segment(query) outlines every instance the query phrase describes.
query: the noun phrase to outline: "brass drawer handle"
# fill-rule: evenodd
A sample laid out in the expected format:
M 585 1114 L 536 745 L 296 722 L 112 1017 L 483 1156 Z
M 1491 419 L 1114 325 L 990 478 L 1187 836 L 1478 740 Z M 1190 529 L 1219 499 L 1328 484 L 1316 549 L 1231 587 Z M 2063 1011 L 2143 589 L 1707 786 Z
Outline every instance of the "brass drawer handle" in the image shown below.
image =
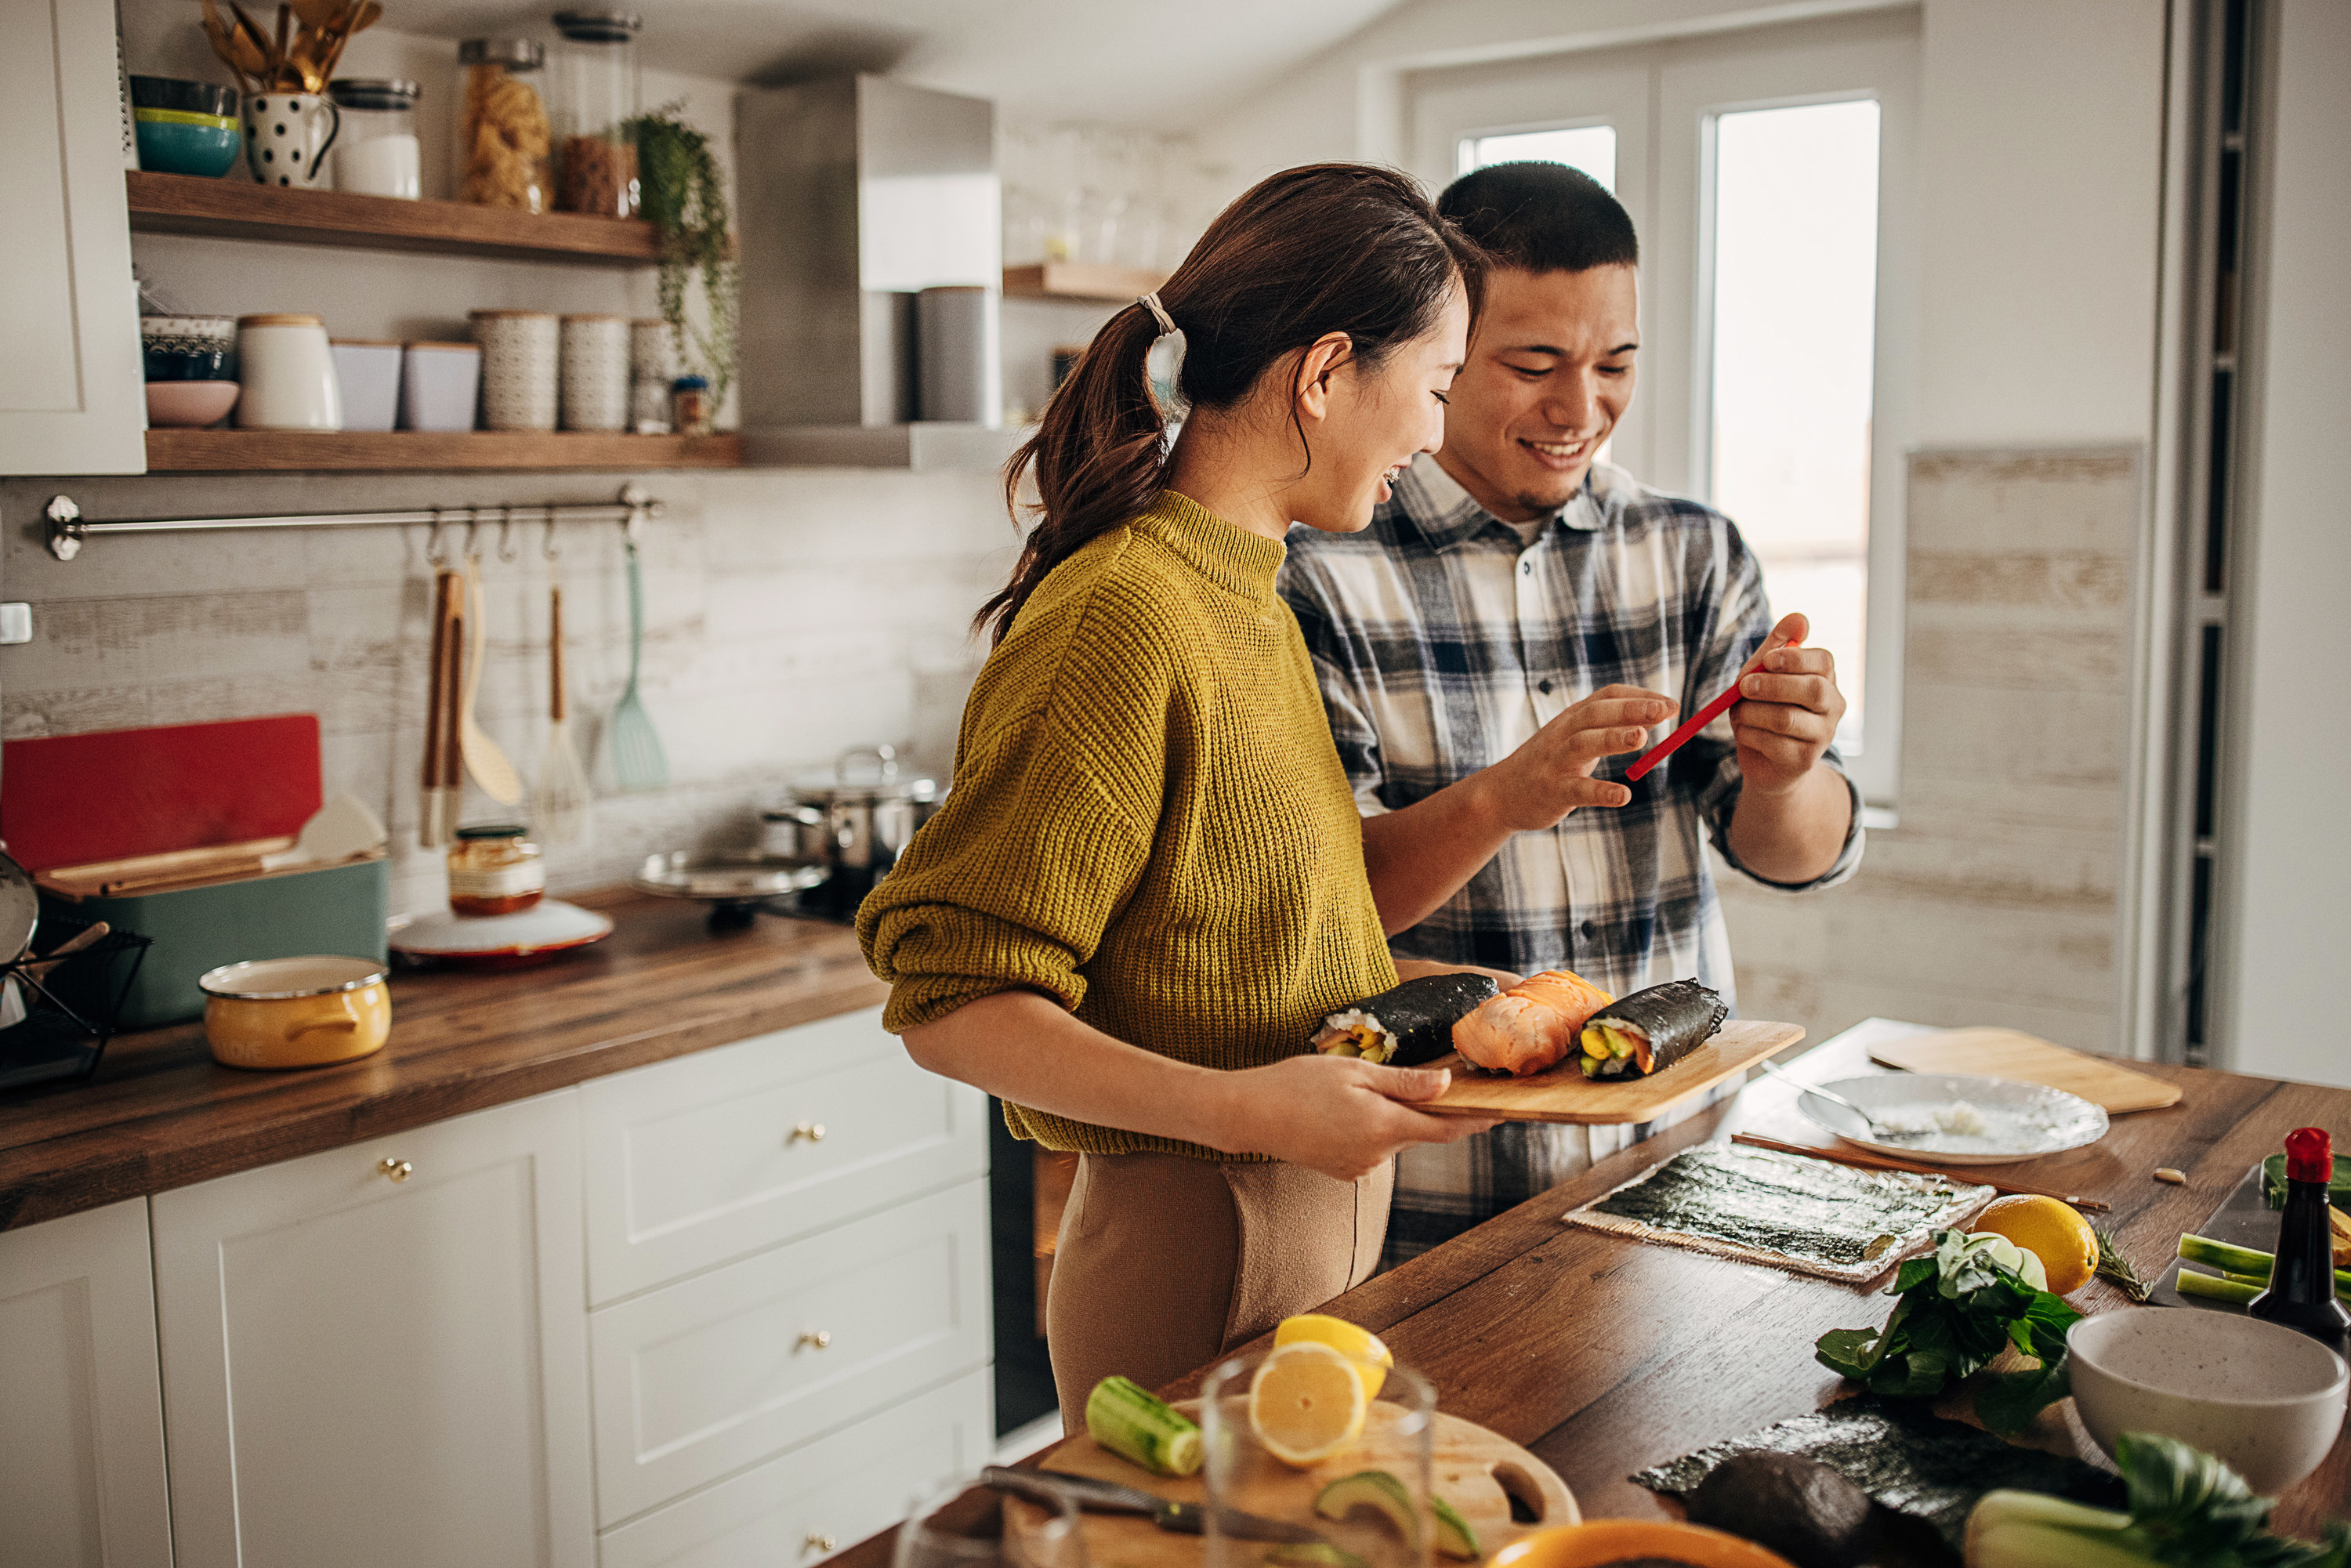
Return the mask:
M 821 1123 L 800 1122 L 795 1125 L 787 1140 L 788 1145 L 804 1138 L 812 1144 L 820 1143 L 825 1139 L 827 1129 Z
M 798 1344 L 801 1347 L 812 1347 L 820 1351 L 828 1348 L 831 1342 L 831 1336 L 828 1331 L 819 1329 L 805 1331 L 799 1337 Z
M 413 1172 L 413 1166 L 410 1162 L 387 1156 L 379 1162 L 378 1171 L 394 1184 L 403 1183 Z
M 832 1535 L 810 1531 L 804 1539 L 803 1552 L 831 1552 L 835 1549 L 836 1542 Z

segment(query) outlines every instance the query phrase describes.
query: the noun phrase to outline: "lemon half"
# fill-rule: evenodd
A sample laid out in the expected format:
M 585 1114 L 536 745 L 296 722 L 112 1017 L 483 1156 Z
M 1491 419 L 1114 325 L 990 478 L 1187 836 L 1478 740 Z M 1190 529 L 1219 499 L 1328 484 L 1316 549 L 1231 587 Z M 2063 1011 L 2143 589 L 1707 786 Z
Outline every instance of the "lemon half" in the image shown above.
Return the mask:
M 1358 1439 L 1364 1427 L 1369 1402 L 1353 1360 L 1320 1341 L 1298 1341 L 1271 1350 L 1252 1377 L 1249 1396 L 1249 1419 L 1251 1431 L 1269 1452 L 1284 1463 L 1301 1469 L 1323 1461 Z

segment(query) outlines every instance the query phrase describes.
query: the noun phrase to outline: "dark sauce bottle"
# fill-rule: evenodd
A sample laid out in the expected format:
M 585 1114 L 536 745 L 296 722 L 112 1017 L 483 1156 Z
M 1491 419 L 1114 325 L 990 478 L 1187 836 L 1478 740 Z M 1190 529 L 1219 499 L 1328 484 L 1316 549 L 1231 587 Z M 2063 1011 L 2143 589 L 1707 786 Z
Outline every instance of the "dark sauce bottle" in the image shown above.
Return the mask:
M 2329 1133 L 2320 1128 L 2302 1128 L 2286 1138 L 2287 1193 L 2270 1287 L 2248 1305 L 2250 1315 L 2303 1332 L 2341 1353 L 2351 1336 L 2351 1314 L 2336 1298 L 2328 1218 L 2328 1189 L 2334 1171 Z

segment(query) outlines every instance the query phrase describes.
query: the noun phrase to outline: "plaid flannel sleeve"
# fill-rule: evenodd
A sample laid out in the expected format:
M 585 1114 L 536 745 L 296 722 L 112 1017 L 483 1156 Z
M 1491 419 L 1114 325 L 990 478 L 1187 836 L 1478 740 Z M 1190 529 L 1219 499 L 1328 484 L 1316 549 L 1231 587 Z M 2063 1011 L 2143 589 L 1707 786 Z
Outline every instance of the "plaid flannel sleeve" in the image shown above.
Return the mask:
M 1361 641 L 1345 636 L 1336 595 L 1327 575 L 1311 560 L 1293 555 L 1282 569 L 1277 587 L 1294 615 L 1315 671 L 1337 752 L 1360 812 L 1369 817 L 1389 810 L 1379 795 L 1384 780 L 1379 736 L 1368 715 L 1368 692 Z
M 1721 562 L 1722 592 L 1699 596 L 1707 622 L 1693 638 L 1690 682 L 1682 699 L 1687 713 L 1733 685 L 1742 667 L 1767 641 L 1773 620 L 1760 566 L 1733 528 L 1725 527 Z M 1750 882 L 1777 891 L 1801 893 L 1833 886 L 1852 877 L 1860 863 L 1865 841 L 1860 794 L 1834 744 L 1823 758 L 1844 779 L 1851 799 L 1848 830 L 1837 860 L 1820 876 L 1801 883 L 1781 883 L 1761 876 L 1741 862 L 1729 842 L 1729 827 L 1739 801 L 1741 778 L 1727 712 L 1685 746 L 1700 816 L 1708 825 L 1708 840 L 1724 862 Z

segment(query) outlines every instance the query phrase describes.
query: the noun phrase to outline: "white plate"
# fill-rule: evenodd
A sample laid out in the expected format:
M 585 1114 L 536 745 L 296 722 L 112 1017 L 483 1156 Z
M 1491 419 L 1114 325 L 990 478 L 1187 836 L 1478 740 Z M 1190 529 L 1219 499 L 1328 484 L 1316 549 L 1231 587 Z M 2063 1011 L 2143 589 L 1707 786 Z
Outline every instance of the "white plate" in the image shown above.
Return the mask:
M 1963 1102 L 1980 1113 L 1986 1125 L 1981 1134 L 1936 1130 L 1897 1139 L 1874 1137 L 1852 1112 L 1809 1092 L 1800 1094 L 1797 1108 L 1808 1121 L 1848 1143 L 1893 1156 L 1954 1166 L 2005 1164 L 2088 1145 L 2105 1135 L 2110 1123 L 2105 1109 L 2086 1100 L 2038 1084 L 1972 1075 L 1896 1072 L 1835 1081 L 1824 1086 L 1863 1106 L 1882 1124 L 1891 1116 L 1932 1126 L 1935 1113 Z
M 614 925 L 609 916 L 555 899 L 546 899 L 528 909 L 505 915 L 465 917 L 444 912 L 393 921 L 389 942 L 392 951 L 412 957 L 489 966 L 513 965 L 595 942 L 611 934 Z

